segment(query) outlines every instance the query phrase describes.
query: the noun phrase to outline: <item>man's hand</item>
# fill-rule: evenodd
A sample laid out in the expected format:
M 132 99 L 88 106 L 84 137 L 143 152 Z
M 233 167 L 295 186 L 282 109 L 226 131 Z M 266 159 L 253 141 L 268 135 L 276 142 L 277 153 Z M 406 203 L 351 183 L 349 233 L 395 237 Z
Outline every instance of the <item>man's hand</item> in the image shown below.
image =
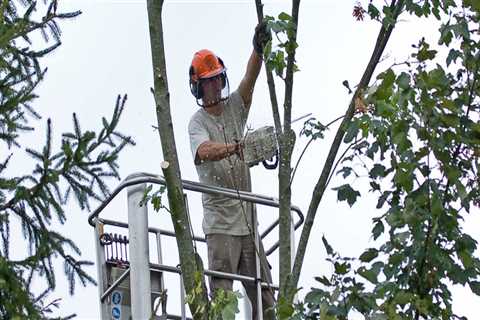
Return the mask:
M 255 33 L 253 39 L 253 46 L 255 51 L 259 56 L 263 56 L 263 51 L 266 45 L 271 39 L 271 34 L 267 27 L 267 23 L 264 21 L 257 25 L 255 29 Z
M 235 146 L 235 152 L 243 162 L 244 159 L 244 152 L 243 154 L 244 147 L 244 143 L 240 141 L 236 141 Z

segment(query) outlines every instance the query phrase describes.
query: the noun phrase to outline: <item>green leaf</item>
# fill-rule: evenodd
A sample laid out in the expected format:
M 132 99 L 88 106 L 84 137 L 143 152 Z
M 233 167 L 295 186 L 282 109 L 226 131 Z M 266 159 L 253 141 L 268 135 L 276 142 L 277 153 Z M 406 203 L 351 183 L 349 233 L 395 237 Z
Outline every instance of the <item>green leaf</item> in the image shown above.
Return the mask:
M 343 275 L 347 273 L 349 273 L 348 272 L 350 268 L 350 264 L 345 262 L 343 263 L 336 262 L 334 263 L 335 273 L 339 275 Z
M 239 312 L 238 305 L 238 295 L 235 293 L 231 291 L 227 292 L 227 302 L 223 308 L 221 312 L 222 316 L 222 319 L 233 320 L 235 320 L 235 315 Z
M 369 174 L 372 179 L 375 179 L 379 177 L 385 177 L 386 175 L 386 167 L 380 164 L 374 164 L 373 168 L 371 169 Z
M 379 79 L 383 79 L 382 85 L 388 86 L 392 86 L 395 80 L 395 74 L 392 69 L 389 69 L 384 72 L 380 74 L 377 78 Z
M 407 192 L 408 192 L 412 191 L 413 187 L 413 178 L 414 178 L 411 171 L 402 169 L 398 169 L 394 177 L 394 181 L 400 186 Z
M 378 250 L 374 248 L 370 248 L 360 255 L 359 259 L 363 262 L 369 262 L 376 258 L 378 255 Z
M 278 19 L 279 19 L 283 21 L 291 21 L 292 19 L 292 17 L 288 14 L 284 12 L 282 12 L 278 15 Z
M 371 3 L 369 3 L 367 11 L 370 16 L 370 18 L 374 20 L 380 17 L 380 13 L 378 9 Z
M 316 305 L 320 305 L 325 299 L 327 296 L 328 298 L 328 293 L 322 290 L 317 288 L 313 288 L 312 291 L 308 292 L 306 296 L 305 297 L 305 302 L 308 303 Z
M 344 185 L 334 188 L 331 189 L 334 190 L 338 191 L 337 193 L 337 197 L 338 201 L 342 201 L 346 200 L 351 208 L 356 201 L 357 197 L 361 196 L 360 192 L 359 192 L 355 190 L 348 184 L 344 184 Z
M 333 255 L 334 253 L 334 252 L 332 248 L 329 244 L 325 237 L 323 235 L 322 237 L 322 241 L 324 245 L 328 255 Z
M 327 286 L 327 287 L 332 285 L 328 279 L 324 276 L 320 276 L 322 277 L 314 277 L 315 280 L 321 283 L 326 286 Z
M 450 49 L 449 53 L 446 59 L 447 66 L 449 66 L 452 62 L 455 63 L 458 58 L 459 57 L 461 56 L 461 52 L 457 50 L 452 48 L 453 49 Z
M 472 10 L 478 12 L 476 13 L 480 13 L 480 2 L 477 0 L 465 0 L 463 1 L 465 5 L 469 6 Z
M 448 24 L 442 24 L 439 30 L 440 32 L 440 37 L 438 43 L 439 45 L 444 44 L 448 46 L 450 44 L 453 37 L 453 34 L 451 30 L 450 22 L 446 23 Z
M 440 117 L 441 121 L 448 127 L 455 127 L 460 125 L 460 120 L 456 114 L 442 114 Z
M 338 174 L 342 173 L 342 177 L 345 178 L 349 176 L 352 172 L 353 171 L 351 167 L 344 167 L 340 169 L 337 173 Z
M 392 69 L 388 69 L 388 70 L 382 73 L 377 76 L 377 79 L 383 79 L 382 83 L 380 85 L 375 92 L 374 96 L 378 99 L 381 100 L 385 100 L 389 98 L 391 96 L 392 92 L 392 87 L 396 77 Z
M 395 109 L 392 105 L 383 101 L 378 101 L 376 105 L 376 110 L 379 116 L 381 116 L 387 118 L 392 117 L 390 116 L 394 115 Z
M 458 250 L 465 250 L 473 254 L 477 247 L 477 243 L 475 239 L 474 239 L 470 236 L 466 234 L 464 234 L 457 240 L 456 244 L 456 248 L 457 246 Z
M 278 302 L 278 315 L 280 320 L 287 319 L 291 319 L 289 318 L 293 315 L 294 309 L 292 305 L 288 303 L 284 297 L 280 297 L 279 301 Z
M 415 55 L 420 62 L 423 62 L 429 60 L 433 60 L 435 57 L 437 53 L 437 51 L 435 50 L 429 50 L 429 44 L 422 40 L 420 44 L 420 48 L 416 55 Z
M 409 237 L 410 237 L 410 232 L 406 231 L 405 232 L 401 232 L 394 235 L 393 239 L 395 240 L 393 241 L 397 241 L 402 245 L 404 245 Z
M 383 6 L 383 10 L 382 10 L 384 14 L 384 18 L 382 22 L 384 28 L 386 29 L 388 28 L 395 23 L 395 21 L 393 17 L 393 13 L 391 8 L 389 7 L 391 6 Z
M 414 295 L 411 293 L 401 290 L 395 294 L 394 301 L 399 304 L 402 305 L 404 305 L 410 302 L 411 302 L 412 298 L 414 298 Z
M 470 32 L 468 28 L 468 26 L 465 20 L 462 19 L 459 23 L 452 25 L 451 28 L 457 38 L 461 38 L 470 39 Z
M 374 284 L 378 284 L 377 275 L 374 270 L 368 269 L 367 269 L 364 267 L 360 267 L 358 270 L 358 274 L 363 277 L 369 281 Z
M 359 129 L 358 123 L 356 121 L 352 121 L 354 122 L 351 122 L 344 138 L 344 143 L 349 143 L 357 136 Z
M 450 84 L 449 80 L 446 75 L 444 69 L 439 66 L 437 66 L 437 68 L 432 70 L 428 73 L 429 79 L 428 84 L 436 88 L 441 89 L 448 87 Z
M 382 221 L 380 220 L 378 220 L 375 225 L 373 229 L 372 228 L 372 232 L 374 240 L 376 240 L 384 231 L 384 226 Z
M 474 263 L 471 255 L 472 254 L 465 250 L 463 250 L 457 253 L 457 254 L 460 259 L 462 263 L 465 268 L 470 268 L 474 266 Z
M 404 72 L 403 71 L 397 79 L 397 83 L 400 88 L 406 90 L 404 89 L 408 89 L 410 86 L 410 75 Z

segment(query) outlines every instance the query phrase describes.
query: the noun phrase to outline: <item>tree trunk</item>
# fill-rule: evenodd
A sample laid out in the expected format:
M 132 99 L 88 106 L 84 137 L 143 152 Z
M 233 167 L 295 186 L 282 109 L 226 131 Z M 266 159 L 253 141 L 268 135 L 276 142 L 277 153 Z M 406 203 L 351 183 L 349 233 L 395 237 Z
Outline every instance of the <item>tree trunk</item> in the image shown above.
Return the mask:
M 191 258 L 196 256 L 193 245 L 192 236 L 183 194 L 183 189 L 174 136 L 173 126 L 170 111 L 168 84 L 167 80 L 164 49 L 162 22 L 161 16 L 162 12 L 163 0 L 148 0 L 147 5 L 149 24 L 154 80 L 154 88 L 153 92 L 155 100 L 158 126 L 165 164 L 162 168 L 165 178 L 172 221 L 176 237 L 184 285 L 187 294 L 193 294 L 193 288 L 198 287 L 195 281 L 195 274 L 199 272 L 203 274 L 203 269 L 199 260 Z M 207 311 L 197 315 L 195 311 L 207 306 L 208 300 L 206 289 L 200 294 L 194 294 L 191 300 L 190 309 L 195 319 L 207 319 Z M 201 287 L 206 288 L 202 282 Z
M 279 187 L 280 211 L 279 231 L 280 291 L 280 295 L 285 296 L 288 290 L 287 285 L 287 280 L 291 273 L 291 263 L 292 259 L 291 244 L 291 175 L 292 171 L 291 164 L 291 159 L 296 137 L 291 128 L 291 117 L 293 93 L 293 79 L 295 63 L 295 55 L 296 51 L 294 47 L 288 52 L 285 85 L 283 131 L 279 141 L 280 147 Z M 298 27 L 298 19 L 300 0 L 292 0 L 292 21 L 295 26 L 295 28 L 288 40 L 291 43 L 296 43 L 296 39 Z

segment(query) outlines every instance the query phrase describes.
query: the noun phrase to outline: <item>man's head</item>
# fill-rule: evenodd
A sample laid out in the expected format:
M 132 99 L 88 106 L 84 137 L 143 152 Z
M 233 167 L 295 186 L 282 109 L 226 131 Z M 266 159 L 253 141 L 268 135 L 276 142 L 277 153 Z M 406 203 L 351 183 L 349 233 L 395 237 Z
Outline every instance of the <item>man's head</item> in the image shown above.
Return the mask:
M 192 93 L 197 100 L 197 105 L 204 107 L 215 105 L 222 101 L 227 99 L 229 94 L 229 89 L 228 80 L 225 67 L 222 60 L 209 50 L 204 49 L 195 53 L 189 70 L 190 84 L 190 88 Z

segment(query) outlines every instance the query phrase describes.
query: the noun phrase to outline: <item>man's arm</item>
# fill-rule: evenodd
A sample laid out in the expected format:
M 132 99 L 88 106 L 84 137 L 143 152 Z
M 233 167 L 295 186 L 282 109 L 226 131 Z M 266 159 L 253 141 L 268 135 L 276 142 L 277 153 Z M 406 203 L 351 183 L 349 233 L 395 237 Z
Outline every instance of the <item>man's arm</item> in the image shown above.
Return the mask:
M 254 50 L 252 50 L 247 66 L 246 74 L 241 81 L 238 90 L 243 100 L 245 108 L 248 110 L 251 104 L 254 87 L 262 65 L 262 59 L 260 55 Z
M 220 143 L 209 141 L 204 142 L 198 147 L 197 152 L 195 159 L 195 164 L 199 164 L 203 161 L 217 161 L 225 158 L 232 155 L 240 152 L 241 147 L 239 143 L 230 144 Z

